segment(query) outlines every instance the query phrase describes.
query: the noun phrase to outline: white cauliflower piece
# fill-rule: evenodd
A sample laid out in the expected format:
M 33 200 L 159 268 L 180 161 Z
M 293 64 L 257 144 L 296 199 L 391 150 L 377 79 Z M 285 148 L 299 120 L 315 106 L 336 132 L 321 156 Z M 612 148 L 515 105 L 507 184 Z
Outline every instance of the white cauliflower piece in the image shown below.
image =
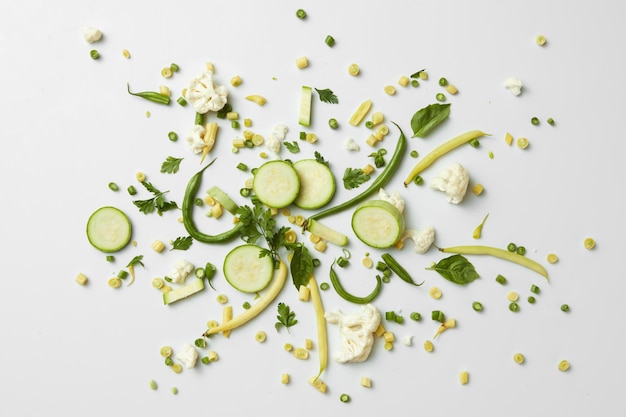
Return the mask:
M 379 199 L 386 201 L 390 203 L 396 207 L 401 213 L 403 213 L 405 205 L 404 199 L 400 196 L 399 192 L 395 191 L 390 194 L 388 194 L 383 188 L 379 188 Z
M 166 276 L 171 279 L 171 282 L 179 284 L 184 282 L 187 277 L 194 269 L 194 265 L 184 260 L 180 259 L 175 262 L 173 268 Z
M 360 146 L 351 138 L 347 138 L 344 142 L 344 148 L 349 151 L 357 151 L 357 153 L 360 149 Z
M 84 27 L 83 30 L 83 34 L 84 38 L 87 42 L 91 44 L 96 42 L 100 40 L 102 37 L 102 33 L 98 28 L 90 27 Z
M 407 239 L 411 239 L 413 241 L 415 250 L 416 253 L 421 254 L 427 252 L 434 242 L 435 236 L 435 230 L 432 226 L 427 226 L 424 230 L 406 229 L 401 236 L 400 240 L 403 241 Z
M 203 149 L 206 144 L 203 138 L 206 132 L 205 126 L 199 125 L 194 125 L 194 126 L 186 138 L 186 140 L 191 150 L 194 154 L 198 154 L 202 152 Z
M 280 152 L 282 142 L 286 136 L 288 129 L 287 125 L 281 124 L 277 124 L 270 133 L 267 139 L 266 144 L 267 148 L 271 151 L 277 154 Z
M 176 353 L 176 359 L 183 363 L 184 366 L 188 369 L 195 367 L 199 355 L 196 349 L 192 345 L 186 344 L 181 350 Z
M 406 346 L 412 346 L 412 342 L 413 336 L 409 335 L 407 335 L 402 338 L 402 343 Z
M 523 85 L 522 81 L 518 79 L 513 77 L 510 77 L 505 80 L 504 87 L 508 89 L 514 96 L 517 96 L 521 94 Z
M 440 172 L 431 182 L 431 188 L 434 189 L 445 192 L 448 197 L 447 201 L 454 204 L 459 204 L 463 199 L 467 190 L 469 182 L 469 174 L 468 170 L 458 163 L 455 163 Z
M 361 306 L 361 310 L 357 313 L 349 314 L 344 314 L 338 310 L 334 312 L 328 312 L 324 315 L 328 323 L 338 324 L 340 332 L 340 349 L 335 353 L 334 358 L 338 363 L 355 362 L 362 362 L 367 359 L 371 351 L 374 341 L 374 334 L 380 323 L 381 319 L 381 315 L 377 308 L 371 304 Z
M 213 78 L 213 72 L 207 69 L 188 83 L 185 92 L 184 97 L 188 102 L 192 104 L 195 109 L 198 113 L 204 114 L 210 111 L 218 112 L 227 104 L 228 90 L 225 86 L 214 83 Z

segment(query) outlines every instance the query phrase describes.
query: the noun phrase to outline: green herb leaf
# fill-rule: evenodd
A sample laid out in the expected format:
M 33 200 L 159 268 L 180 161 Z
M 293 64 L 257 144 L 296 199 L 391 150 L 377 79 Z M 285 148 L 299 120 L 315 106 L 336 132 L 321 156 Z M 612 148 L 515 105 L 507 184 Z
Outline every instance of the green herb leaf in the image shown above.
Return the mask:
M 289 327 L 290 327 L 298 323 L 295 312 L 291 311 L 289 306 L 281 302 L 278 305 L 278 313 L 277 318 L 279 320 L 275 323 L 275 327 L 278 332 L 283 325 L 289 332 Z
M 413 132 L 413 137 L 418 137 L 423 138 L 429 134 L 433 129 L 446 119 L 447 119 L 450 113 L 450 103 L 445 104 L 435 103 L 427 106 L 417 111 L 413 116 L 411 120 L 411 125 Z
M 142 263 L 143 255 L 138 255 L 134 257 L 133 257 L 129 263 L 128 262 L 127 267 L 138 265 L 144 266 L 143 261 Z
M 344 171 L 343 182 L 344 186 L 347 190 L 357 188 L 362 184 L 366 182 L 370 179 L 370 176 L 364 173 L 362 169 L 358 168 L 348 168 Z
M 163 163 L 162 163 L 160 171 L 162 173 L 166 173 L 173 174 L 178 172 L 179 170 L 180 164 L 183 159 L 184 158 L 177 158 L 170 156 L 169 155 Z
M 315 89 L 319 95 L 320 101 L 333 104 L 337 104 L 338 103 L 338 99 L 336 95 L 334 94 L 332 90 L 328 89 L 324 89 L 322 90 L 315 88 Z
M 191 236 L 187 236 L 185 237 L 179 237 L 175 239 L 172 243 L 172 248 L 169 250 L 186 250 L 190 248 L 193 243 L 193 240 Z
M 479 277 L 479 275 L 475 270 L 474 266 L 463 256 L 458 254 L 442 259 L 436 264 L 425 269 L 429 270 L 433 270 L 437 272 L 446 279 L 456 284 L 465 285 L 473 281 Z
M 373 157 L 374 158 L 374 162 L 376 167 L 379 168 L 383 167 L 385 164 L 384 156 L 387 152 L 383 150 L 385 149 L 380 149 L 382 150 L 376 151 L 368 155 L 369 157 Z
M 322 163 L 328 166 L 329 164 L 329 162 L 325 160 L 323 156 L 317 151 L 315 151 L 314 154 L 315 158 L 317 162 Z
M 289 150 L 288 151 L 295 154 L 300 152 L 300 149 L 299 144 L 295 141 L 291 142 L 284 142 L 285 147 Z
M 301 285 L 306 285 L 308 282 L 312 273 L 313 267 L 313 262 L 309 250 L 302 244 L 298 244 L 294 249 L 290 264 L 290 268 L 294 285 L 298 291 Z
M 156 211 L 161 216 L 163 212 L 178 209 L 177 203 L 171 201 L 166 201 L 164 196 L 169 191 L 162 192 L 150 183 L 145 181 L 140 183 L 150 192 L 155 196 L 151 198 L 143 200 L 136 200 L 132 202 L 139 210 L 141 212 L 145 214 L 149 214 Z

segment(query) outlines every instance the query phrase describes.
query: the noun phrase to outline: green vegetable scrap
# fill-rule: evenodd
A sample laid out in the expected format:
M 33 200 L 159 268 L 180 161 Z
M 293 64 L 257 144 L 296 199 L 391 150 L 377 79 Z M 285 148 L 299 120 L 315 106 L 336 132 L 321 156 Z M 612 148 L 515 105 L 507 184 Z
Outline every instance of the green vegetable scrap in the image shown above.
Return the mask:
M 278 332 L 281 327 L 285 327 L 289 332 L 289 328 L 293 326 L 298 322 L 295 312 L 291 311 L 290 307 L 284 303 L 280 302 L 277 307 L 278 311 L 278 315 L 276 316 L 278 321 L 275 323 L 275 327 Z
M 456 284 L 465 285 L 480 277 L 479 275 L 475 270 L 473 265 L 462 255 L 457 254 L 441 260 L 433 266 L 426 268 L 428 270 L 433 270 L 437 272 L 446 279 Z
M 425 138 L 432 130 L 449 117 L 451 103 L 445 104 L 433 103 L 417 111 L 413 116 L 411 120 L 411 125 L 413 132 L 413 137 Z

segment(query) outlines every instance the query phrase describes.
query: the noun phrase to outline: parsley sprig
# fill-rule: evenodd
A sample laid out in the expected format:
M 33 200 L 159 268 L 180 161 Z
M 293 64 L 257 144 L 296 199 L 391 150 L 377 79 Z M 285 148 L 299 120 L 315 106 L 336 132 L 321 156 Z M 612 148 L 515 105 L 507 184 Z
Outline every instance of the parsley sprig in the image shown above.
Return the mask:
M 164 195 L 170 191 L 160 191 L 149 182 L 144 181 L 140 183 L 145 187 L 148 192 L 152 193 L 153 197 L 149 199 L 141 200 L 134 200 L 133 203 L 139 210 L 141 212 L 145 214 L 149 214 L 156 211 L 160 217 L 163 212 L 178 209 L 177 203 L 173 201 L 167 201 Z
M 344 170 L 343 182 L 345 189 L 349 190 L 351 189 L 358 188 L 362 184 L 366 182 L 370 179 L 370 176 L 364 173 L 362 169 L 358 168 L 346 168 L 345 172 Z
M 319 96 L 320 100 L 320 101 L 333 104 L 337 104 L 338 103 L 338 99 L 336 95 L 334 94 L 332 90 L 328 89 L 319 89 L 315 88 Z
M 169 250 L 186 250 L 190 248 L 193 243 L 193 240 L 191 236 L 187 236 L 183 237 L 177 237 L 172 243 L 172 248 Z
M 163 163 L 162 163 L 160 171 L 162 173 L 174 174 L 178 172 L 179 170 L 180 164 L 184 158 L 177 158 L 170 156 L 169 155 Z
M 276 329 L 278 332 L 283 325 L 289 333 L 289 328 L 298 323 L 295 312 L 291 311 L 290 307 L 284 303 L 280 302 L 277 307 L 278 311 L 277 320 L 278 320 L 275 324 Z

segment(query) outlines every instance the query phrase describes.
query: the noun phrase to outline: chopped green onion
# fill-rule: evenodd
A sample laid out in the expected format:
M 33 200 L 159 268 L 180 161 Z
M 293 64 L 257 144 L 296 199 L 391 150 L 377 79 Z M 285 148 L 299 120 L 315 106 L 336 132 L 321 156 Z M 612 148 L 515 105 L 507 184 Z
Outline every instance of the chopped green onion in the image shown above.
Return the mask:
M 248 310 L 251 306 L 251 304 L 250 303 L 246 301 L 246 302 L 243 303 L 242 307 L 246 310 Z
M 370 120 L 369 120 L 365 122 L 365 127 L 369 129 L 371 129 L 373 126 L 373 122 Z
M 330 287 L 330 285 L 326 282 L 322 282 L 319 286 L 321 290 L 325 291 L 329 289 Z
M 204 268 L 196 268 L 194 273 L 197 279 L 204 279 L 206 275 L 206 272 Z
M 321 261 L 317 258 L 316 258 L 312 260 L 312 263 L 314 267 L 317 267 L 321 265 Z
M 206 356 L 204 357 L 202 357 L 201 360 L 202 363 L 205 364 L 205 365 L 210 363 L 210 359 Z
M 112 182 L 111 181 L 108 185 L 109 189 L 111 189 L 113 191 L 118 191 L 119 189 L 118 185 L 116 183 Z
M 181 96 L 177 99 L 177 103 L 182 106 L 186 106 L 187 104 L 187 102 L 185 98 Z
M 337 129 L 338 127 L 338 121 L 334 118 L 330 118 L 328 122 L 331 129 Z
M 194 201 L 194 205 L 197 206 L 201 206 L 205 203 L 204 202 L 201 198 L 195 198 Z
M 380 278 L 383 283 L 385 283 L 385 284 L 390 282 L 390 276 L 388 275 L 383 275 L 382 277 L 379 275 L 377 275 L 377 278 Z
M 447 86 L 448 84 L 448 83 L 447 79 L 442 77 L 442 78 L 439 79 L 439 85 L 442 86 Z
M 446 97 L 443 93 L 439 93 L 435 95 L 437 101 L 442 102 L 446 101 Z
M 473 139 L 469 142 L 470 146 L 471 146 L 475 148 L 479 147 L 480 143 L 478 139 Z
M 179 71 L 179 67 L 176 63 L 172 63 L 169 68 L 173 71 L 171 72 L 175 72 Z
M 195 346 L 200 348 L 204 348 L 207 346 L 206 341 L 204 338 L 199 338 L 194 341 Z
M 419 85 L 419 81 L 417 79 L 413 79 L 411 82 L 411 86 L 414 87 L 418 87 Z
M 376 265 L 376 269 L 381 272 L 386 270 L 387 269 L 388 269 L 387 265 L 383 262 L 382 261 L 378 261 Z
M 330 47 L 333 47 L 335 43 L 335 39 L 330 35 L 327 35 L 325 39 L 325 43 Z
M 438 310 L 433 310 L 431 313 L 431 319 L 438 322 L 442 323 L 445 321 L 445 317 L 444 313 Z
M 349 395 L 344 393 L 345 394 L 341 394 L 340 399 L 340 401 L 345 403 L 350 401 L 350 397 Z
M 135 195 L 137 193 L 136 188 L 132 185 L 127 188 L 127 191 L 130 196 L 131 195 Z
M 95 50 L 91 50 L 90 53 L 91 58 L 95 60 L 99 59 L 99 53 L 98 51 L 94 49 Z
M 168 356 L 168 357 L 165 358 L 164 362 L 166 366 L 170 366 L 174 363 L 172 358 Z
M 235 129 L 239 129 L 240 125 L 239 121 L 235 120 L 231 121 L 231 128 Z
M 510 252 L 515 252 L 517 249 L 517 245 L 514 243 L 509 243 L 507 247 L 507 250 Z
M 413 182 L 417 185 L 422 185 L 424 182 L 423 178 L 419 175 L 417 175 L 413 180 Z
M 560 308 L 561 310 L 561 311 L 565 312 L 569 312 L 570 310 L 570 308 L 568 304 L 563 304 L 563 306 L 562 304 Z
M 540 290 L 541 289 L 537 286 L 533 284 L 530 289 L 531 292 L 535 294 L 539 294 Z
M 518 312 L 520 308 L 518 303 L 515 302 L 511 302 L 509 305 L 509 310 L 513 312 Z
M 517 246 L 516 252 L 518 255 L 522 255 L 522 256 L 526 254 L 526 250 L 524 246 L 519 246 L 518 248 Z
M 246 188 L 241 188 L 240 191 L 240 195 L 243 197 L 247 197 L 249 196 L 251 192 L 250 189 Z
M 120 270 L 117 275 L 118 278 L 122 279 L 126 279 L 128 277 L 129 273 L 128 271 L 124 270 Z
M 395 312 L 393 311 L 387 311 L 385 314 L 385 319 L 388 321 L 394 321 L 396 316 Z
M 248 166 L 244 163 L 238 163 L 237 168 L 238 169 L 242 171 L 246 171 L 248 170 Z
M 532 117 L 531 119 L 531 123 L 534 125 L 539 125 L 540 122 L 538 118 L 536 117 Z
M 157 390 L 158 386 L 156 381 L 154 380 L 150 380 L 149 384 L 151 389 L 153 390 Z
M 410 156 L 414 158 L 417 158 L 419 155 L 418 151 L 414 150 L 410 152 Z
M 297 18 L 302 19 L 306 18 L 307 14 L 305 10 L 301 9 L 298 9 L 296 12 L 296 14 Z
M 404 317 L 400 315 L 396 315 L 394 318 L 394 321 L 398 324 L 403 324 L 404 322 Z
M 536 301 L 535 297 L 533 296 L 529 296 L 527 299 L 527 300 L 530 304 L 534 304 Z
M 344 257 L 339 257 L 337 260 L 337 265 L 342 268 L 348 265 L 349 261 Z
M 547 121 L 548 124 L 552 126 L 556 125 L 555 124 L 555 122 L 553 118 L 548 118 Z
M 305 131 L 301 131 L 300 133 L 299 131 L 299 139 L 302 140 L 306 140 L 306 133 Z
M 413 312 L 410 314 L 410 318 L 415 321 L 420 321 L 421 319 L 421 314 L 418 312 Z
M 483 310 L 483 307 L 481 303 L 477 301 L 476 301 L 472 303 L 472 307 L 475 311 L 479 312 Z
M 503 276 L 504 275 L 498 274 L 496 278 L 496 282 L 497 282 L 502 285 L 505 285 L 507 283 L 507 279 Z
M 114 262 L 115 258 L 113 255 L 107 255 L 106 257 L 106 261 L 109 262 Z

